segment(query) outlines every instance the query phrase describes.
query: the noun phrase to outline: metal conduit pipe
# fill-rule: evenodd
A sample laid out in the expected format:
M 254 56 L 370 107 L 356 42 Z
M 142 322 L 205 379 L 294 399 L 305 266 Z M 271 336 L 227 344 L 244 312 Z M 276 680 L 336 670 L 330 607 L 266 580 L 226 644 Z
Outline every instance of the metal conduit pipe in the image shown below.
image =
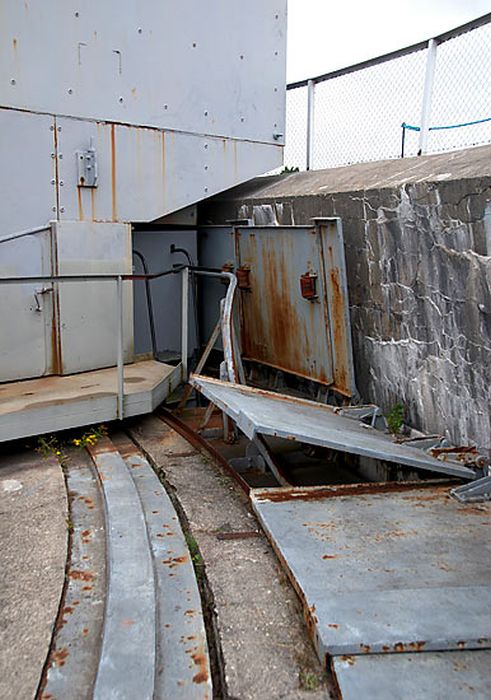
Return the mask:
M 145 277 L 145 291 L 147 303 L 147 308 L 149 320 L 149 325 L 151 340 L 153 358 L 158 360 L 158 355 L 156 337 L 154 316 L 153 309 L 153 305 L 150 286 L 150 281 L 148 277 Z M 140 260 L 145 275 L 149 275 L 148 267 L 144 255 L 140 252 L 134 249 L 133 248 L 132 254 Z
M 193 299 L 193 314 L 195 329 L 197 349 L 201 347 L 201 337 L 199 320 L 198 309 L 198 287 L 195 279 L 193 276 L 191 280 Z M 173 242 L 170 246 L 170 254 L 183 254 L 186 258 L 190 267 L 191 268 L 195 267 L 193 260 L 188 250 L 182 247 L 177 247 Z

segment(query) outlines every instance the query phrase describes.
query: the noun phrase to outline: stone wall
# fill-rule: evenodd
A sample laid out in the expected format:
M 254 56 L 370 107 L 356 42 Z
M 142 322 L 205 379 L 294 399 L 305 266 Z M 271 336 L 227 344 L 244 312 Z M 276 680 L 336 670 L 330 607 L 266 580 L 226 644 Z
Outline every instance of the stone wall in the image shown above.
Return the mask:
M 233 218 L 251 218 L 256 223 L 306 224 L 314 216 L 339 216 L 343 220 L 354 351 L 358 388 L 365 400 L 375 402 L 387 410 L 397 402 L 405 404 L 410 424 L 426 432 L 444 434 L 457 444 L 474 442 L 491 454 L 491 146 L 449 154 L 258 179 L 206 203 L 201 212 L 202 223 L 222 223 Z

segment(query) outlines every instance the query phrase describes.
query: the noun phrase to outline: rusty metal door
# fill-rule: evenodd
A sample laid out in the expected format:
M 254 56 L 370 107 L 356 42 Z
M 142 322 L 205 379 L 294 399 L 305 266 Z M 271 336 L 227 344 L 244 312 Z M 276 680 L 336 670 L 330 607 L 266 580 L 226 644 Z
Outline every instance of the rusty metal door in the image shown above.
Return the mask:
M 235 229 L 236 268 L 239 282 L 242 344 L 243 357 L 334 387 L 343 394 L 351 396 L 355 391 L 341 223 L 339 219 L 323 219 L 308 227 L 240 227 Z

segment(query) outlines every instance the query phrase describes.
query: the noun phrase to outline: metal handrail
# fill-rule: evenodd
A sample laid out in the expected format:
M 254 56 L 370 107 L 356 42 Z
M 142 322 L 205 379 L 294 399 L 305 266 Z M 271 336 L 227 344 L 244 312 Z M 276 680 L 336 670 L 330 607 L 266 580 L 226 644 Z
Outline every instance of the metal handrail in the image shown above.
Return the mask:
M 222 330 L 225 360 L 231 381 L 236 381 L 236 376 L 233 349 L 232 318 L 232 309 L 237 282 L 236 276 L 232 273 L 213 268 L 203 268 L 186 265 L 177 265 L 172 268 L 157 273 L 143 274 L 86 274 L 64 275 L 45 275 L 14 277 L 0 277 L 0 284 L 41 283 L 95 281 L 109 281 L 116 282 L 117 298 L 117 416 L 120 421 L 124 418 L 124 359 L 123 336 L 123 281 L 140 280 L 149 281 L 173 274 L 178 274 L 182 273 L 183 285 L 181 332 L 181 361 L 183 378 L 188 376 L 188 340 L 189 330 L 188 317 L 189 295 L 189 273 L 194 274 L 227 279 L 229 283 L 225 298 L 225 309 Z

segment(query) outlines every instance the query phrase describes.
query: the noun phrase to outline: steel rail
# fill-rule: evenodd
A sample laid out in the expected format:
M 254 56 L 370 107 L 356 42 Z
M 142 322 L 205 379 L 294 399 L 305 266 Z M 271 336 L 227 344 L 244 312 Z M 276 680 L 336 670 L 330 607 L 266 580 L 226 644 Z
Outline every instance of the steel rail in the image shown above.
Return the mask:
M 434 40 L 438 45 L 456 37 L 485 25 L 491 22 L 491 13 L 486 14 L 448 31 L 436 36 L 376 57 L 336 70 L 287 84 L 286 89 L 291 90 L 303 87 L 308 87 L 309 82 L 316 84 L 338 77 L 389 61 L 427 48 L 430 41 Z

